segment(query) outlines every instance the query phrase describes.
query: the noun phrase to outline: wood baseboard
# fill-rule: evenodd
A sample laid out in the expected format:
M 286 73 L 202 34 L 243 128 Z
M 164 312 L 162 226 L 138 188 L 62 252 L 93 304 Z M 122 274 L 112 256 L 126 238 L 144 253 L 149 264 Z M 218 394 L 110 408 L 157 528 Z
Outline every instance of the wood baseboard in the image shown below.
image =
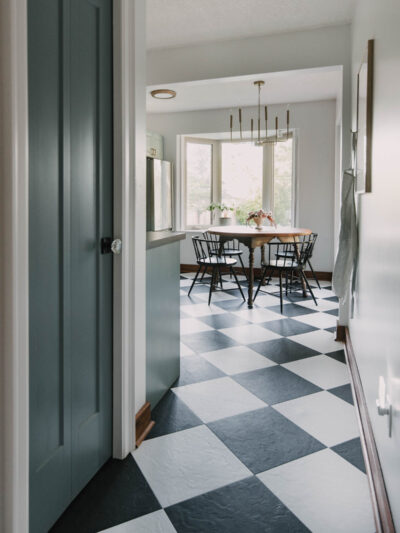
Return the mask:
M 155 422 L 151 420 L 151 406 L 149 402 L 146 402 L 138 412 L 135 417 L 136 437 L 136 447 L 139 447 L 150 431 L 155 424 Z
M 181 270 L 180 268 L 181 273 L 185 273 L 197 271 L 199 265 L 193 264 L 180 264 Z M 314 273 L 318 280 L 331 281 L 332 279 L 332 272 L 323 272 L 319 271 Z M 261 268 L 254 268 L 254 274 L 256 278 L 261 276 Z M 243 270 L 239 267 L 235 267 L 234 269 L 237 274 L 241 274 Z M 305 271 L 307 278 L 313 278 L 311 271 Z M 222 268 L 223 271 L 227 271 L 228 269 Z M 245 269 L 248 274 L 248 268 L 245 268 Z
M 343 344 L 346 340 L 346 327 L 337 323 L 336 330 L 336 341 L 343 342 Z
M 376 533 L 395 533 L 395 530 L 384 480 L 368 411 L 362 384 L 348 328 L 341 326 L 345 331 L 345 349 L 346 357 L 351 377 L 351 382 L 357 415 L 360 431 L 361 441 L 371 496 L 376 529 Z

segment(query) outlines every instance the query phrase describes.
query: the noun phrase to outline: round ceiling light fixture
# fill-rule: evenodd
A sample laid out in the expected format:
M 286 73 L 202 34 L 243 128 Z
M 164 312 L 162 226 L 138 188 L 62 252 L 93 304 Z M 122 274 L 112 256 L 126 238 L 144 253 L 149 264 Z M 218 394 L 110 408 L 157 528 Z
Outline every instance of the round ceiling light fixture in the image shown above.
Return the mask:
M 153 98 L 160 99 L 171 99 L 176 97 L 176 91 L 169 89 L 155 89 L 157 90 L 152 90 L 150 94 Z

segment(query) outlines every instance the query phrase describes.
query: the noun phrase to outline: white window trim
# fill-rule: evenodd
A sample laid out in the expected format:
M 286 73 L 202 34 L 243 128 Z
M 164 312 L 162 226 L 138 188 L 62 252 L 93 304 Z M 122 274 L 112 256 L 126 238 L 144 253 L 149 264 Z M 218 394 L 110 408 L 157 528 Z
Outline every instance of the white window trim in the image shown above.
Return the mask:
M 186 225 L 186 217 L 187 213 L 186 200 L 187 184 L 186 163 L 186 144 L 191 143 L 207 144 L 212 145 L 212 181 L 210 203 L 221 203 L 222 199 L 222 161 L 221 152 L 222 144 L 236 142 L 245 142 L 247 141 L 223 139 L 219 140 L 208 138 L 182 135 L 178 136 L 177 149 L 177 160 L 179 164 L 176 175 L 178 183 L 176 184 L 177 194 L 176 199 L 177 225 L 177 229 L 189 232 L 200 232 L 208 227 L 208 225 L 192 227 Z M 274 153 L 272 144 L 265 144 L 263 148 L 262 207 L 264 210 L 273 211 L 274 193 Z M 299 199 L 297 181 L 297 130 L 292 130 L 292 196 L 291 200 L 292 210 L 291 217 L 293 226 L 297 226 L 298 222 L 298 205 Z

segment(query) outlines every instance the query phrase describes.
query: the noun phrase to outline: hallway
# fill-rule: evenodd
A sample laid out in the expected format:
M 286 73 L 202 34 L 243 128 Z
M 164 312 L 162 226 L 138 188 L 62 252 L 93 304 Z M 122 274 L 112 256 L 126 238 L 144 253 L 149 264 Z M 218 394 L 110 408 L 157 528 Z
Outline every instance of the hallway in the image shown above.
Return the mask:
M 279 315 L 279 300 L 274 294 L 260 294 L 252 311 L 242 304 L 238 289 L 214 293 L 211 307 L 207 306 L 208 287 L 196 286 L 189 300 L 187 294 L 193 273 L 181 275 L 181 377 L 152 413 L 156 424 L 146 441 L 124 462 L 110 461 L 78 497 L 56 525 L 54 531 L 98 531 L 114 526 L 109 531 L 140 533 L 179 533 L 300 532 L 309 531 L 366 533 L 375 531 L 357 424 L 342 344 L 334 341 L 334 328 L 338 304 L 328 282 L 322 282 L 322 290 L 314 289 L 319 302 L 317 311 L 311 300 L 300 298 L 294 293 L 285 298 L 284 315 Z M 227 277 L 223 288 L 234 287 Z M 277 285 L 266 287 L 270 293 L 276 292 Z

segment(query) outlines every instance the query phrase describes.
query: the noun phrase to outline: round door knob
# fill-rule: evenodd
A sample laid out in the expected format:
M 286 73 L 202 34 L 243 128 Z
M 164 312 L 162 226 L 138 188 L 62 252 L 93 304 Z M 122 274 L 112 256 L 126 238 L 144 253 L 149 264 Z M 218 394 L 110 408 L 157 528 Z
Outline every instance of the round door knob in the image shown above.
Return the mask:
M 119 239 L 114 239 L 111 244 L 111 250 L 114 255 L 118 255 L 121 254 L 122 246 L 122 241 Z

